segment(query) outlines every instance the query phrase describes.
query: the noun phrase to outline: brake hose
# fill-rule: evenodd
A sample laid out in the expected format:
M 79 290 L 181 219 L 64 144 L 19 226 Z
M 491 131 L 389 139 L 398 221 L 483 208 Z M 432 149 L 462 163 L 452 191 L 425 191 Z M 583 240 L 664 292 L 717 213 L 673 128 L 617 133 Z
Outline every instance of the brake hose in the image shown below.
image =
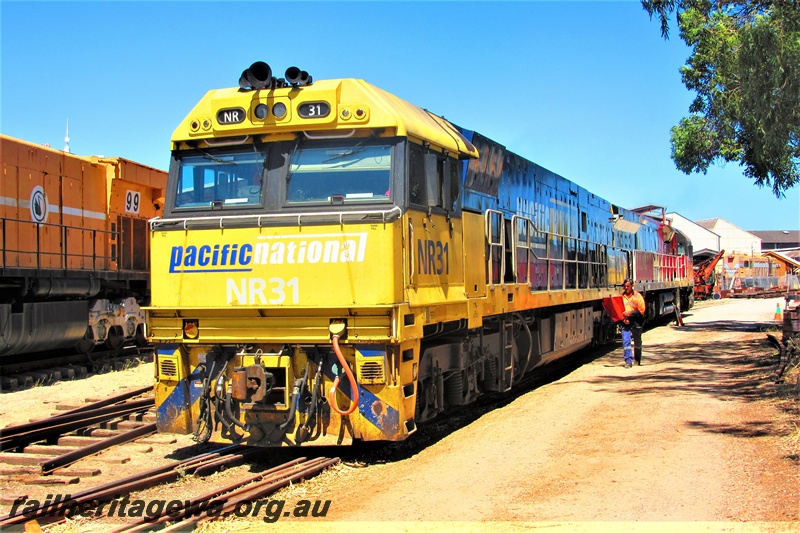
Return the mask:
M 211 411 L 210 388 L 209 376 L 205 374 L 206 370 L 206 366 L 202 364 L 197 367 L 204 375 L 203 384 L 203 392 L 200 401 L 200 408 L 197 428 L 192 438 L 197 442 L 203 444 L 207 442 L 210 438 L 212 433 L 212 427 L 213 423 L 211 418 L 212 414 Z
M 350 383 L 351 389 L 353 393 L 353 399 L 350 408 L 346 411 L 340 410 L 336 404 L 335 397 L 335 393 L 340 381 L 340 375 L 335 378 L 329 393 L 329 403 L 332 409 L 341 416 L 347 416 L 354 412 L 358 406 L 359 396 L 358 387 L 355 379 L 348 365 L 345 360 L 340 348 L 338 335 L 332 335 L 332 342 L 334 351 L 340 364 L 344 370 L 347 377 Z
M 230 421 L 231 422 L 245 431 L 248 432 L 250 431 L 250 425 L 242 422 L 233 413 L 231 404 L 232 394 L 232 390 L 229 389 L 225 397 L 224 408 L 224 412 Z
M 323 366 L 324 357 L 320 356 L 319 362 L 312 386 L 311 397 L 311 403 L 309 409 L 308 415 L 305 422 L 302 426 L 309 433 L 311 432 L 312 422 L 317 423 L 315 418 L 317 410 L 317 404 L 319 400 L 318 394 L 320 390 L 320 385 L 323 373 L 322 364 Z
M 301 377 L 296 380 L 295 379 L 293 391 L 290 397 L 290 409 L 288 415 L 288 417 L 284 423 L 278 426 L 281 431 L 285 431 L 289 425 L 294 419 L 300 399 L 300 391 L 304 386 L 304 382 L 306 378 L 306 371 L 304 371 Z

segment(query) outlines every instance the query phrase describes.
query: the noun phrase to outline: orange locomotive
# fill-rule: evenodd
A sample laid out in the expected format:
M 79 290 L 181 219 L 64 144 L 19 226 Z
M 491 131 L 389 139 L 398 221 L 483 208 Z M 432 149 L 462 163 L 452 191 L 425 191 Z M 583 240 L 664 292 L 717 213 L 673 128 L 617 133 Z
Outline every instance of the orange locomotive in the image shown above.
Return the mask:
M 0 134 L 0 159 L 3 173 L 0 190 L 0 356 L 74 347 L 86 353 L 99 343 L 117 349 L 127 340 L 145 343 L 144 315 L 140 308 L 149 298 L 148 267 L 148 219 L 160 214 L 166 178 L 165 172 L 120 158 L 82 157 Z

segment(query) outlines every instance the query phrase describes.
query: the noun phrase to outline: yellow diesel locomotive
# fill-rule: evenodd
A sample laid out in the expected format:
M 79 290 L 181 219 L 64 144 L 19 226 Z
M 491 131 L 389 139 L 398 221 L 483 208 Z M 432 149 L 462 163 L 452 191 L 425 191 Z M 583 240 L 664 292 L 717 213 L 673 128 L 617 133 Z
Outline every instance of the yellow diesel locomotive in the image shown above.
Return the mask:
M 255 446 L 342 445 L 356 440 L 401 440 L 414 433 L 419 423 L 469 403 L 487 391 L 507 391 L 533 368 L 590 345 L 612 341 L 616 327 L 603 307 L 603 300 L 617 294 L 624 278 L 633 277 L 646 296 L 649 319 L 692 305 L 691 244 L 649 207 L 634 212 L 616 206 L 477 133 L 459 127 L 360 79 L 316 80 L 293 66 L 278 80 L 268 65 L 259 61 L 243 72 L 238 87 L 209 91 L 174 132 L 164 215 L 150 221 L 152 304 L 146 311 L 151 340 L 157 344 L 156 421 L 161 432 L 194 432 L 198 441 L 239 442 Z

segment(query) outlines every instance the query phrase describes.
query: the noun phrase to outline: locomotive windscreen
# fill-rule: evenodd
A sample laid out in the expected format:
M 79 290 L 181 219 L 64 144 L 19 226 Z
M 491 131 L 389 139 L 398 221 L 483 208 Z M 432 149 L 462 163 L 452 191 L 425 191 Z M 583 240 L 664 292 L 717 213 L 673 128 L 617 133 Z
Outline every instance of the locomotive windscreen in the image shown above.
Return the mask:
M 359 146 L 349 146 L 307 147 L 297 150 L 292 159 L 287 189 L 287 201 L 291 203 L 312 202 L 340 202 L 388 200 L 390 192 L 391 146 L 385 145 Z
M 180 170 L 176 192 L 175 209 L 208 208 L 236 208 L 257 206 L 261 204 L 262 192 L 262 172 L 264 165 L 264 155 L 251 149 L 240 153 L 229 153 L 214 155 L 207 153 L 200 155 L 183 157 L 180 162 Z

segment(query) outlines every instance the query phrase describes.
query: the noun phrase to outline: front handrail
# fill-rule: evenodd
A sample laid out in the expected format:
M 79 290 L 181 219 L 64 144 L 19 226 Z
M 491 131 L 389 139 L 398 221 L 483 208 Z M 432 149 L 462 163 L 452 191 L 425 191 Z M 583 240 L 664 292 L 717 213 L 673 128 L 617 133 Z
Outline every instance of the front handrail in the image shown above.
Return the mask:
M 379 220 L 384 224 L 396 220 L 403 214 L 400 206 L 394 206 L 391 210 L 368 210 L 324 212 L 256 214 L 166 218 L 158 217 L 148 220 L 151 231 L 175 229 L 187 230 L 191 227 L 212 227 L 216 228 L 245 227 L 254 226 L 259 228 L 269 224 L 289 223 L 300 226 L 304 223 L 309 224 L 328 222 L 342 225 L 347 222 L 354 223 Z

